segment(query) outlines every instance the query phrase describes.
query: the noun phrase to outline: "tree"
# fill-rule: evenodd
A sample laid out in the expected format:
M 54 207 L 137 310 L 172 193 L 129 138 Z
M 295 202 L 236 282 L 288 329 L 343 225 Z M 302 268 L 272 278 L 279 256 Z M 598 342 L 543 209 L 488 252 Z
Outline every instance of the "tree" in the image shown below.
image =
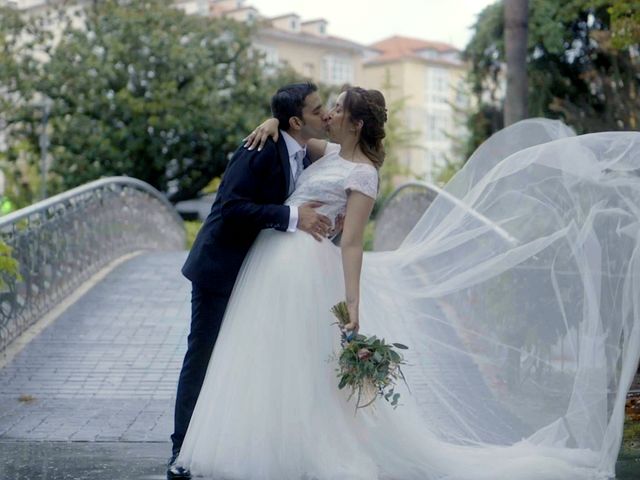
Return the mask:
M 33 108 L 26 108 L 38 100 L 35 82 L 42 71 L 42 59 L 47 57 L 53 39 L 51 33 L 43 27 L 43 19 L 23 17 L 16 9 L 0 6 L 0 133 L 4 140 L 9 140 L 7 150 L 0 152 L 0 167 L 5 175 L 5 194 L 13 204 L 19 207 L 26 206 L 32 202 L 40 186 L 40 181 L 36 165 L 38 154 L 38 120 L 34 120 Z M 25 119 L 25 111 L 31 112 Z
M 505 51 L 507 75 L 507 84 L 504 108 L 504 124 L 508 126 L 520 120 L 527 118 L 528 94 L 527 69 L 527 43 L 528 21 L 528 0 L 506 0 L 504 11 L 504 19 Z
M 562 119 L 580 133 L 608 130 L 635 130 L 639 128 L 640 95 L 638 95 L 638 76 L 640 72 L 640 59 L 637 54 L 639 40 L 617 49 L 612 43 L 613 35 L 620 35 L 620 22 L 612 24 L 611 10 L 620 17 L 627 0 L 574 0 L 559 3 L 552 0 L 530 0 L 529 5 L 529 25 L 527 55 L 529 115 Z M 478 108 L 478 113 L 470 117 L 469 128 L 472 134 L 466 157 L 501 124 L 492 116 L 503 109 L 501 94 L 505 63 L 504 26 L 504 3 L 498 2 L 483 9 L 474 27 L 474 34 L 465 50 L 465 55 L 471 65 L 470 80 Z M 486 125 L 492 125 L 490 132 Z
M 39 73 L 34 75 L 34 88 L 40 95 L 52 99 L 51 134 L 52 170 L 59 189 L 67 189 L 102 176 L 125 175 L 137 177 L 168 193 L 173 201 L 195 196 L 210 180 L 224 170 L 229 155 L 252 127 L 269 114 L 269 99 L 276 86 L 293 78 L 291 71 L 280 71 L 272 75 L 263 74 L 260 56 L 251 48 L 251 30 L 246 25 L 227 20 L 187 15 L 159 0 L 136 2 L 105 0 L 83 10 L 80 28 L 77 18 L 67 17 L 64 32 Z M 20 140 L 37 141 L 29 132 L 37 129 L 39 112 L 26 103 L 21 111 L 8 117 L 11 124 L 24 126 Z
M 611 16 L 612 44 L 614 48 L 623 49 L 640 43 L 640 3 L 636 0 L 617 0 L 609 7 L 608 12 Z

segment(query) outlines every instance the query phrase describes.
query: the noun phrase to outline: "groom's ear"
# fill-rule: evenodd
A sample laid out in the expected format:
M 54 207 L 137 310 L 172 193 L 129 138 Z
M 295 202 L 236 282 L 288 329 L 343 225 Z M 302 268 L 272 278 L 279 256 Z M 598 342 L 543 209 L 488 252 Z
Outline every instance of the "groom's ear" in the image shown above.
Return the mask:
M 304 124 L 300 118 L 296 116 L 294 116 L 289 118 L 289 122 L 290 128 L 297 130 L 300 130 L 304 125 Z

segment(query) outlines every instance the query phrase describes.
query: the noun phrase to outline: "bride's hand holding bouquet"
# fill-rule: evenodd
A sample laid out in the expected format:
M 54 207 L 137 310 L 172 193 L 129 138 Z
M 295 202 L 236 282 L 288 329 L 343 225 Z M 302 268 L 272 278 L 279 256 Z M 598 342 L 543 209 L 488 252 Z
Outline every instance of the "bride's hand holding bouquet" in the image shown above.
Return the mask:
M 358 334 L 359 330 L 359 316 L 358 305 L 354 303 L 348 302 L 341 302 L 346 304 L 346 315 L 344 318 L 347 323 L 341 324 L 340 327 L 341 330 L 348 340 L 352 339 Z M 338 317 L 338 318 L 340 322 L 340 317 Z M 336 305 L 334 308 L 338 306 Z
M 357 306 L 350 309 L 346 302 L 340 302 L 332 307 L 331 311 L 336 316 L 341 332 L 341 342 L 342 350 L 338 358 L 338 366 L 337 370 L 340 380 L 338 388 L 342 389 L 347 386 L 351 387 L 351 394 L 349 400 L 357 393 L 356 410 L 372 405 L 378 397 L 382 397 L 395 408 L 398 404 L 400 394 L 395 392 L 396 380 L 401 379 L 406 385 L 406 380 L 400 366 L 407 363 L 396 349 L 404 350 L 409 347 L 399 343 L 387 344 L 384 339 L 379 339 L 375 336 L 368 337 L 358 333 L 359 327 Z M 355 316 L 355 321 L 351 319 L 351 315 Z

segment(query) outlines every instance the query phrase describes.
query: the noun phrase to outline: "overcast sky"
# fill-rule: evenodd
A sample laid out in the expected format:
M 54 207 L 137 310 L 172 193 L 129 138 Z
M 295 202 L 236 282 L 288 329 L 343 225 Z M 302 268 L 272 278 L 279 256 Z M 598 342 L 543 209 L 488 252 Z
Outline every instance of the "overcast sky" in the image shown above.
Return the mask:
M 263 15 L 272 16 L 295 12 L 300 15 L 303 21 L 319 18 L 324 18 L 329 21 L 328 34 L 347 38 L 366 45 L 393 35 L 404 35 L 429 40 L 448 42 L 461 49 L 465 47 L 470 37 L 469 27 L 475 22 L 477 14 L 486 6 L 496 0 L 307 0 L 303 2 L 299 0 L 246 0 L 245 5 L 257 8 Z

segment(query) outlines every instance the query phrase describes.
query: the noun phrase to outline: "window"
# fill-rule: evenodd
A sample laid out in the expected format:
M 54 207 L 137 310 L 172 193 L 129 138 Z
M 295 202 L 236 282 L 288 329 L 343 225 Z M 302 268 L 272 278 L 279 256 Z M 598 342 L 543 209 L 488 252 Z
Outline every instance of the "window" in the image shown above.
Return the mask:
M 460 79 L 456 87 L 455 94 L 455 102 L 458 107 L 464 108 L 468 108 L 470 104 L 470 100 L 466 89 L 466 85 L 464 80 Z
M 437 51 L 431 49 L 427 49 L 422 51 L 421 50 L 420 54 L 423 58 L 430 59 L 437 59 L 439 56 Z
M 197 3 L 197 15 L 204 16 L 208 16 L 209 12 L 209 6 L 207 1 L 205 0 L 199 0 L 195 3 Z
M 267 45 L 262 45 L 256 44 L 255 48 L 264 55 L 264 64 L 273 66 L 278 65 L 279 61 L 279 57 L 277 48 Z
M 323 80 L 327 83 L 334 85 L 342 85 L 346 83 L 353 83 L 354 79 L 354 70 L 352 61 L 348 56 L 334 55 L 326 55 L 323 60 Z
M 313 78 L 315 73 L 314 63 L 307 62 L 303 64 L 303 74 L 307 77 Z
M 446 164 L 446 155 L 444 151 L 436 149 L 428 149 L 425 153 L 425 158 L 427 165 L 427 169 L 429 170 L 435 166 L 442 166 Z
M 450 81 L 449 76 L 449 72 L 446 68 L 433 67 L 427 68 L 426 83 L 426 91 L 425 97 L 428 103 L 439 104 L 447 103 L 449 96 Z
M 432 142 L 436 141 L 440 142 L 448 140 L 447 135 L 450 129 L 450 115 L 446 112 L 432 112 L 427 114 L 426 122 L 427 126 L 427 141 Z

